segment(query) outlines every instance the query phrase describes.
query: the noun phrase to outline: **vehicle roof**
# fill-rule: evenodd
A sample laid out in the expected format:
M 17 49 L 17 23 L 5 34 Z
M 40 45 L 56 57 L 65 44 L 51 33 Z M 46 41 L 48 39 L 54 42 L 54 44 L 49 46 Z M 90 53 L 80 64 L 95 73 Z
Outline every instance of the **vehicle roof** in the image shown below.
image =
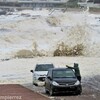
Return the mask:
M 40 64 L 35 64 L 38 65 L 54 65 L 51 63 L 38 63 Z
M 51 68 L 48 70 L 53 70 L 51 71 L 56 70 L 73 70 L 69 68 Z
M 47 66 L 51 66 L 50 65 L 53 67 L 55 66 L 51 63 L 38 63 L 38 65 L 37 63 L 33 69 L 35 70 L 36 66 L 37 67 L 45 66 L 43 67 Z

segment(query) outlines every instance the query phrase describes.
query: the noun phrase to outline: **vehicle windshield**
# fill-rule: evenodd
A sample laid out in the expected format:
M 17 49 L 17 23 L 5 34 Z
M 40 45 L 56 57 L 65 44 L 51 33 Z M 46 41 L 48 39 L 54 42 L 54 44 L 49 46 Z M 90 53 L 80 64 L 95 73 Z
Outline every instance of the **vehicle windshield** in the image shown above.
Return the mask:
M 36 65 L 36 67 L 35 71 L 48 71 L 48 69 L 53 68 L 54 68 L 53 64 L 39 64 L 41 65 Z
M 71 78 L 75 77 L 75 75 L 73 71 L 71 70 L 54 70 L 53 73 L 53 78 Z

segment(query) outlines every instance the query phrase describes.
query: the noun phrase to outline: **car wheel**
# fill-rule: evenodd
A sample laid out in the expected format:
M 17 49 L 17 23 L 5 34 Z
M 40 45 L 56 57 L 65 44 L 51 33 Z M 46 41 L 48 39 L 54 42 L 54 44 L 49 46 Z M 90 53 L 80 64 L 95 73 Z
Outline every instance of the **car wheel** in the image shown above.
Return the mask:
M 38 86 L 36 83 L 33 83 L 33 85 Z
M 45 87 L 45 93 L 48 94 L 48 91 Z
M 82 91 L 82 87 L 79 87 L 76 92 L 77 95 L 81 95 Z
M 52 88 L 51 88 L 49 92 L 50 96 L 53 96 L 54 94 L 54 92 Z
M 76 93 L 76 95 L 81 95 L 81 91 L 78 90 Z

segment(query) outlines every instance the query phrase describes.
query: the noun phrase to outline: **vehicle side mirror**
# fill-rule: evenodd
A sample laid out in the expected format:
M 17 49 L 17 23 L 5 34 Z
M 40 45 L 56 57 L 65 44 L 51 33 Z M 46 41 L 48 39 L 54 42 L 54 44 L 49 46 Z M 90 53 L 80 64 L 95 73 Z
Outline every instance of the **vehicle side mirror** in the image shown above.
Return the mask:
M 49 76 L 46 77 L 51 80 L 53 79 Z
M 31 70 L 29 71 L 33 73 L 35 71 Z

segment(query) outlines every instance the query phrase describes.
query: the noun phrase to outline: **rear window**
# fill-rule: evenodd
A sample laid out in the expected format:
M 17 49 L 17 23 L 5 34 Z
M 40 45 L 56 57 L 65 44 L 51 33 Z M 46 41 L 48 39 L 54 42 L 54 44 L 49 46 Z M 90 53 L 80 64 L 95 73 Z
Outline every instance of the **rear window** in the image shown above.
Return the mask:
M 52 64 L 42 64 L 44 65 L 40 64 L 42 65 L 36 65 L 35 71 L 48 71 L 48 69 L 53 68 L 54 68 L 54 65 Z
M 73 71 L 71 70 L 54 70 L 53 73 L 53 78 L 71 78 L 76 77 Z

